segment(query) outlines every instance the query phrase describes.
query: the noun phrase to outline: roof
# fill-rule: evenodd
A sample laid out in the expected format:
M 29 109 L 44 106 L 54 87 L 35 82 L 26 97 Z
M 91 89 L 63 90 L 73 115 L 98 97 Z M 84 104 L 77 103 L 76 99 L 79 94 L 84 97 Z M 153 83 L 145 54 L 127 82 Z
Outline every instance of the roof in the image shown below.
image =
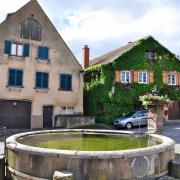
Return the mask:
M 124 46 L 114 50 L 103 55 L 94 59 L 90 60 L 90 66 L 101 64 L 105 64 L 109 63 L 113 61 L 128 51 L 132 49 L 136 46 L 143 40 L 149 39 L 151 37 L 152 39 L 152 36 L 148 36 L 146 37 L 133 42 L 129 42 L 128 44 Z

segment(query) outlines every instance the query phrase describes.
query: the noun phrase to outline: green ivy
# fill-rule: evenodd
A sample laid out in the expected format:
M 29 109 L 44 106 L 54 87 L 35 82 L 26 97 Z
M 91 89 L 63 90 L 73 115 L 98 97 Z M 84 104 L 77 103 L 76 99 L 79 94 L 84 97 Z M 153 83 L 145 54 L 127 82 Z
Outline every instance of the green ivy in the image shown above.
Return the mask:
M 157 85 L 160 89 L 159 95 L 164 95 L 168 94 L 171 99 L 180 99 L 180 93 L 179 91 L 168 86 L 163 84 L 162 77 L 162 71 L 176 71 L 180 72 L 180 63 L 173 54 L 151 37 L 149 38 L 134 42 L 135 43 L 135 47 L 122 55 L 111 63 L 93 66 L 88 68 L 85 70 L 87 74 L 85 77 L 84 90 L 84 106 L 85 114 L 88 115 L 95 116 L 97 121 L 105 123 L 111 123 L 117 117 L 134 109 L 142 108 L 138 97 L 152 91 L 153 85 Z M 147 84 L 147 85 L 135 83 L 125 86 L 119 83 L 115 83 L 115 94 L 112 95 L 112 84 L 114 80 L 115 72 L 117 70 L 148 70 L 154 72 L 154 80 L 153 84 Z M 157 58 L 152 62 L 151 62 L 144 57 L 145 50 L 155 50 L 157 54 Z

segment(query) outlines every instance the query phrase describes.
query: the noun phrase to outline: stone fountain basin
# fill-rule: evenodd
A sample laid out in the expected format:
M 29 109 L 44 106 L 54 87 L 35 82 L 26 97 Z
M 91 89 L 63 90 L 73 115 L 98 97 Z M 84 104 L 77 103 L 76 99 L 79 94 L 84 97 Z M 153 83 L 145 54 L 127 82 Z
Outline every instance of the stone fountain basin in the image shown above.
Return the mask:
M 40 148 L 23 144 L 18 143 L 17 139 L 28 136 L 32 135 L 36 135 L 46 133 L 69 132 L 82 132 L 119 134 L 127 134 L 131 136 L 135 133 L 129 132 L 110 130 L 98 130 L 68 129 L 60 130 L 48 130 L 31 132 L 23 133 L 12 136 L 7 139 L 7 151 L 8 173 L 13 179 L 24 180 L 28 179 L 43 180 L 52 179 L 53 175 L 55 171 L 67 171 L 73 173 L 73 178 L 76 180 L 110 180 L 108 179 L 118 180 L 120 179 L 127 180 L 150 177 L 155 178 L 159 177 L 165 174 L 167 174 L 169 162 L 175 158 L 174 148 L 175 144 L 173 140 L 167 137 L 154 134 L 150 136 L 154 139 L 162 142 L 161 144 L 150 147 L 137 149 L 124 150 L 108 151 L 85 151 L 65 150 L 61 150 Z

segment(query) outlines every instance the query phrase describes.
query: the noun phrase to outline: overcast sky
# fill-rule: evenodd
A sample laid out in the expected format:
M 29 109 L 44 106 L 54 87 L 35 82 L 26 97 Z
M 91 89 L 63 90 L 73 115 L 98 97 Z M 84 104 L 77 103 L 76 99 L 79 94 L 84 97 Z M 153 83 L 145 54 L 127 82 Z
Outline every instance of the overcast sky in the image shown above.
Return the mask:
M 38 1 L 57 29 L 76 57 L 81 62 L 82 47 L 86 44 L 91 48 L 91 58 L 99 56 L 107 52 L 126 44 L 127 42 L 136 40 L 145 36 L 150 35 L 154 36 L 158 41 L 174 53 L 180 54 L 180 0 L 38 0 Z M 3 21 L 7 13 L 15 11 L 30 0 L 0 0 L 0 22 Z

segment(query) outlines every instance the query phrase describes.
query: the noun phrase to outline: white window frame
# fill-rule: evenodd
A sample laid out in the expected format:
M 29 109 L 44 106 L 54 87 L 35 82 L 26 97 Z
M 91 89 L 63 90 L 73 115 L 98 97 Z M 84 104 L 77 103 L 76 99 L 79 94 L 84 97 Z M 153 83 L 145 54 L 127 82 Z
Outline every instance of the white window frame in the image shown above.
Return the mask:
M 147 71 L 140 71 L 142 72 L 138 72 L 138 83 L 143 84 L 147 84 L 148 82 L 148 75 Z M 146 78 L 146 81 L 144 81 L 144 74 Z M 140 80 L 140 76 L 141 74 L 141 78 Z
M 168 73 L 167 78 L 168 85 L 177 85 L 176 74 L 172 73 Z M 173 76 L 174 78 L 174 84 L 173 81 Z M 169 78 L 169 76 L 170 76 L 170 77 Z
M 131 71 L 121 71 L 121 83 L 131 83 Z M 128 80 L 127 76 L 128 77 L 129 75 L 129 82 Z M 123 75 L 124 73 L 124 77 L 123 79 Z
M 12 42 L 11 49 L 11 55 L 14 56 L 23 56 L 23 44 L 14 42 Z
M 75 114 L 74 113 L 74 107 L 68 107 L 64 106 L 60 108 L 60 114 L 69 115 Z

